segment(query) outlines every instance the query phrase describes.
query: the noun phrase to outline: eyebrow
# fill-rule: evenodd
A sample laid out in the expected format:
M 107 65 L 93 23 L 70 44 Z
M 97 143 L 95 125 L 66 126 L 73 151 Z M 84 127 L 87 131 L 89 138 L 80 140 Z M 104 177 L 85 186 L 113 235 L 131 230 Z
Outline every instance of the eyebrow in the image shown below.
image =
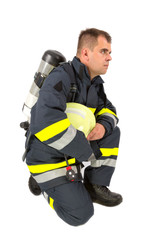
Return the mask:
M 110 51 L 106 48 L 102 48 L 101 51 L 105 51 L 110 53 L 109 54 L 113 53 L 111 51 L 109 52 Z

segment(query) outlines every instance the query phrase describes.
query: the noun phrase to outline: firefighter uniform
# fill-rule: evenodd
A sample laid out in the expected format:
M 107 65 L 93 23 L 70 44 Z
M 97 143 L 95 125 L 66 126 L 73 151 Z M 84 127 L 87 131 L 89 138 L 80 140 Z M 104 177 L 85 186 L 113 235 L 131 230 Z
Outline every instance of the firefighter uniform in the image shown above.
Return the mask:
M 46 79 L 40 91 L 38 100 L 32 109 L 31 114 L 31 119 L 30 130 L 32 134 L 26 159 L 27 164 L 30 172 L 39 185 L 45 197 L 50 205 L 63 220 L 72 225 L 79 225 L 85 223 L 93 214 L 93 205 L 89 195 L 80 179 L 74 182 L 69 182 L 66 177 L 66 168 L 67 164 L 63 155 L 66 155 L 69 163 L 78 175 L 80 175 L 79 168 L 79 163 L 89 160 L 91 164 L 85 170 L 85 174 L 91 183 L 107 186 L 109 186 L 112 175 L 114 171 L 118 154 L 118 150 L 120 135 L 120 131 L 117 126 L 118 120 L 115 107 L 112 104 L 106 97 L 103 87 L 103 82 L 102 77 L 98 76 L 91 80 L 86 66 L 80 62 L 78 58 L 74 57 L 72 64 L 76 79 L 77 91 L 75 98 L 75 102 L 86 106 L 95 114 L 96 122 L 103 125 L 106 131 L 105 136 L 101 139 L 96 141 L 88 142 L 83 132 L 75 129 L 69 120 L 65 112 L 66 108 L 66 103 L 70 101 L 70 88 L 71 82 L 69 74 L 65 71 L 63 65 L 54 69 Z

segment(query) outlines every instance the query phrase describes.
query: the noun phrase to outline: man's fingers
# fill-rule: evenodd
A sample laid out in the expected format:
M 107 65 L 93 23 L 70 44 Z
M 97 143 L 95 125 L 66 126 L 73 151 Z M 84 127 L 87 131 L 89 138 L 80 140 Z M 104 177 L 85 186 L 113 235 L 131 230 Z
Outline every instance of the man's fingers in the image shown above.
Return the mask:
M 94 136 L 95 134 L 96 136 L 96 133 L 93 129 L 87 137 L 87 140 L 90 140 L 88 141 L 93 140 Z
M 105 129 L 103 125 L 98 123 L 97 123 L 95 127 L 89 134 L 87 137 L 87 140 L 92 141 L 101 139 L 104 135 L 105 133 Z

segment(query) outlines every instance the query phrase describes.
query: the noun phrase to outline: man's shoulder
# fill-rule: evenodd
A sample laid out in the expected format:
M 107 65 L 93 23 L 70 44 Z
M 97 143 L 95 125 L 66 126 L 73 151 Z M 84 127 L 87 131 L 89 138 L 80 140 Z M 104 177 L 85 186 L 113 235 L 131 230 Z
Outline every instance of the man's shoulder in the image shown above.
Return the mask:
M 64 68 L 63 64 L 61 65 L 60 65 L 53 69 L 49 75 L 51 77 L 55 77 L 59 78 L 68 76 L 68 75 Z M 65 62 L 64 64 L 66 64 Z
M 61 84 L 66 88 L 64 89 L 70 89 L 71 80 L 69 75 L 68 74 L 65 70 L 63 66 L 64 65 L 61 65 L 59 66 L 52 70 L 52 71 L 45 80 L 45 81 L 42 87 L 44 91 L 44 89 L 49 89 L 50 89 L 50 88 L 55 86 L 60 83 Z

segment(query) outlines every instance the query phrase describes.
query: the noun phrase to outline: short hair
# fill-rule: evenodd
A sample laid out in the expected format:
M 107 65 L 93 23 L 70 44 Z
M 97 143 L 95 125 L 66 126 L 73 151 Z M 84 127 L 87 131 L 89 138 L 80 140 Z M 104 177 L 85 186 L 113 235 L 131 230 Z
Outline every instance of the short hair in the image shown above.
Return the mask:
M 101 36 L 105 37 L 108 43 L 111 43 L 112 39 L 110 35 L 106 32 L 105 31 L 94 28 L 91 28 L 81 31 L 79 36 L 77 50 L 77 54 L 80 54 L 81 51 L 84 46 L 88 47 L 88 48 L 92 51 L 97 44 L 97 40 L 99 36 Z

